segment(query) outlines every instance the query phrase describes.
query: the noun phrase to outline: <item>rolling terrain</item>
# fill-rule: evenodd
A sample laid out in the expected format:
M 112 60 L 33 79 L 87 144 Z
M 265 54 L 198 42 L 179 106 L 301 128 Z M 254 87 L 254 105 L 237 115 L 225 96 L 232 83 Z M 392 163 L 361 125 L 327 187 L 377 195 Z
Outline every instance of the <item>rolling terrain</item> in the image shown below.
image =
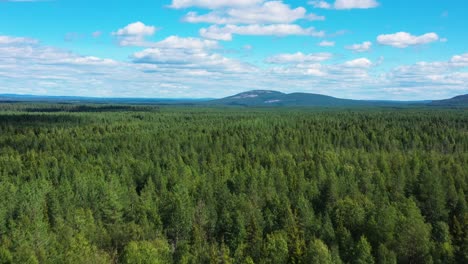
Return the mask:
M 433 101 L 430 104 L 430 105 L 435 106 L 468 106 L 468 94 L 464 94 L 466 95 L 462 95 L 454 97 L 450 99 Z
M 293 107 L 297 106 L 302 107 L 361 107 L 384 106 L 400 106 L 425 105 L 433 101 L 389 101 L 367 100 L 360 100 L 344 99 L 320 94 L 304 93 L 292 93 L 288 94 L 276 91 L 266 90 L 253 90 L 224 98 L 210 101 L 209 104 L 215 105 L 248 106 L 271 107 Z
M 253 90 L 219 99 L 199 98 L 192 99 L 164 98 L 110 98 L 88 97 L 58 96 L 40 96 L 30 95 L 0 94 L 0 102 L 44 102 L 80 104 L 86 103 L 101 104 L 132 104 L 155 105 L 187 105 L 232 106 L 265 107 L 377 107 L 381 106 L 394 107 L 409 106 L 454 107 L 468 107 L 468 95 L 461 95 L 450 99 L 442 100 L 416 101 L 394 101 L 362 100 L 344 99 L 320 94 L 304 93 L 289 93 L 289 94 L 271 90 Z

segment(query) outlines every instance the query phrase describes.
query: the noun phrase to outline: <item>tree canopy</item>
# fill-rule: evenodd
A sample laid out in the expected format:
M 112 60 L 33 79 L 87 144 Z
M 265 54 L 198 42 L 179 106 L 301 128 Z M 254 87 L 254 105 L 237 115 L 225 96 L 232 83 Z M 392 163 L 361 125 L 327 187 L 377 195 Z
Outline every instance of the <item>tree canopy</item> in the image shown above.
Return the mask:
M 89 106 L 83 107 L 56 105 L 1 104 L 0 109 L 0 263 L 468 263 L 468 112 L 460 110 L 402 109 L 359 109 L 347 110 L 166 107 L 121 108 Z

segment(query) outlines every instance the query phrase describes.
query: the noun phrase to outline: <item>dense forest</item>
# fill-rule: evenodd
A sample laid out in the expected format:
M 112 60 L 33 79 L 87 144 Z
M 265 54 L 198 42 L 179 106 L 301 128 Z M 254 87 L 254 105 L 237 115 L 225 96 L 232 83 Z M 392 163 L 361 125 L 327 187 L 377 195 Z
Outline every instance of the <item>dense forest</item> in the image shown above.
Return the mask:
M 468 263 L 468 110 L 409 109 L 265 109 L 243 108 L 85 106 L 0 103 L 0 263 L 280 263 Z

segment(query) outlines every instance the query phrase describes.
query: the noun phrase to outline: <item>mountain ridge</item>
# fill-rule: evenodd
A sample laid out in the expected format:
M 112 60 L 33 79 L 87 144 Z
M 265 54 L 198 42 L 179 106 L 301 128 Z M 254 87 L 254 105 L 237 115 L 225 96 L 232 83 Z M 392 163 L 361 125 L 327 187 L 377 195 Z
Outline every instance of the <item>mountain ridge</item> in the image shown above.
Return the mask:
M 430 105 L 435 106 L 468 106 L 468 94 L 463 94 L 465 95 L 459 95 L 449 99 L 439 100 L 435 100 L 430 103 Z
M 202 98 L 198 99 L 178 98 L 109 98 L 75 96 L 52 96 L 30 95 L 6 94 L 0 94 L 0 102 L 38 102 L 69 103 L 130 104 L 179 105 L 196 105 L 219 106 L 281 107 L 327 107 L 378 106 L 418 106 L 441 107 L 468 107 L 468 94 L 460 95 L 448 99 L 440 100 L 403 101 L 381 100 L 367 100 L 345 99 L 321 94 L 300 92 L 288 93 L 272 90 L 252 90 L 219 99 Z
M 426 104 L 432 101 L 389 101 L 367 100 L 344 99 L 321 94 L 298 92 L 288 94 L 271 90 L 251 90 L 223 98 L 210 101 L 208 103 L 212 105 L 262 106 L 299 106 L 303 107 L 307 106 L 314 107 L 329 107 L 352 106 L 386 106 L 412 104 Z

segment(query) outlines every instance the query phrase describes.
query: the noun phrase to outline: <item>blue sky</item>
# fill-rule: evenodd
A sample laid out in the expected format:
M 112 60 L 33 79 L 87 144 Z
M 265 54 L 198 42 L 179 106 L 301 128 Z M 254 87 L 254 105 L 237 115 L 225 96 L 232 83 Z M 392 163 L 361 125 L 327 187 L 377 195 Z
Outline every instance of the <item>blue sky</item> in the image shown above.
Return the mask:
M 265 0 L 157 0 L 134 1 L 66 0 L 31 1 L 23 0 L 10 1 L 0 0 L 0 93 L 118 97 L 156 97 L 189 98 L 221 97 L 253 89 L 269 89 L 287 92 L 308 92 L 325 94 L 344 98 L 413 100 L 446 98 L 468 93 L 468 41 L 467 26 L 468 2 L 451 0 L 328 0 L 324 1 L 302 0 L 269 1 Z

